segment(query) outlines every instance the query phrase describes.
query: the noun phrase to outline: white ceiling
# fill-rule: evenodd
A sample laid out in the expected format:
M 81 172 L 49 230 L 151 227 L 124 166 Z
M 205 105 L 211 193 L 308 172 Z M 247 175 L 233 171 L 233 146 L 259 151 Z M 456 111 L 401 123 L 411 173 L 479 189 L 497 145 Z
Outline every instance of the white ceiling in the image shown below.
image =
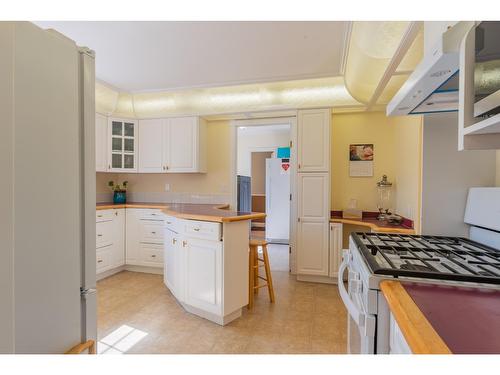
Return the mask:
M 35 22 L 42 28 L 53 28 L 74 40 L 80 45 L 88 46 L 96 51 L 96 78 L 123 90 L 133 92 L 230 85 L 235 84 L 332 76 L 340 75 L 347 22 L 137 22 L 53 22 Z

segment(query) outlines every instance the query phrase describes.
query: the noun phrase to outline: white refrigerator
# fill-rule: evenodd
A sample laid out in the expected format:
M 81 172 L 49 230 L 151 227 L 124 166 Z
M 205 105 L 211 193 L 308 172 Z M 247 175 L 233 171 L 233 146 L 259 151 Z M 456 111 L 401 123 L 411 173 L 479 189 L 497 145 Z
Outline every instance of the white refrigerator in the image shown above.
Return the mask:
M 289 241 L 290 215 L 290 164 L 288 159 L 274 158 L 270 158 L 266 160 L 266 237 L 268 241 L 276 243 L 283 243 L 287 244 Z
M 0 204 L 0 353 L 63 353 L 75 345 L 90 339 L 96 339 L 95 212 L 95 131 L 94 52 L 86 48 L 80 48 L 71 40 L 56 32 L 43 30 L 29 22 L 0 22 L 0 112 L 2 116 L 0 143 L 0 170 L 2 174 Z

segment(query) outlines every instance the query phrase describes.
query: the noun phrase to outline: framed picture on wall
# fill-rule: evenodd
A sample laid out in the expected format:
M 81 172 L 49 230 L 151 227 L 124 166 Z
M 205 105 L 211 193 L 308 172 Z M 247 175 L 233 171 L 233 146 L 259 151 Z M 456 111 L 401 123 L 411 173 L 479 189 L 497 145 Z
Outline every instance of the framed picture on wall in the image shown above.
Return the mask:
M 369 177 L 373 176 L 374 145 L 375 144 L 350 144 L 349 149 L 349 175 L 352 177 Z

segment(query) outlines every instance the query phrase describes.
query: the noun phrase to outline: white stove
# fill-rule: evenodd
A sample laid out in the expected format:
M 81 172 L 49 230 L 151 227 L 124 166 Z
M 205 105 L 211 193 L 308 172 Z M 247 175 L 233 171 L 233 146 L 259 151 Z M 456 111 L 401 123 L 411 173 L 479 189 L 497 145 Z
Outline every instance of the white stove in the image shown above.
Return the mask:
M 426 236 L 372 233 L 352 233 L 349 242 L 349 250 L 345 251 L 339 274 L 339 292 L 349 313 L 348 326 L 348 353 L 389 353 L 389 309 L 379 287 L 381 280 L 396 279 L 441 284 L 466 285 L 500 289 L 500 188 L 472 188 L 469 192 L 465 222 L 472 225 L 470 233 L 471 239 L 441 236 Z M 348 270 L 348 288 L 346 289 L 342 279 L 345 270 Z

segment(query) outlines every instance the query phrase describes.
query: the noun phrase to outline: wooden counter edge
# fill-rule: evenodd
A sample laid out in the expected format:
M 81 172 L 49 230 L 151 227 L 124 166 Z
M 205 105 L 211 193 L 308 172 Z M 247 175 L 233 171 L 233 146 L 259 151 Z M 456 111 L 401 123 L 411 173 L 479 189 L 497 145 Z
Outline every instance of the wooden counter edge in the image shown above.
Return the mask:
M 348 224 L 357 225 L 370 227 L 373 230 L 377 232 L 389 233 L 410 234 L 415 234 L 415 229 L 406 228 L 384 227 L 380 227 L 373 223 L 369 223 L 361 220 L 346 219 L 340 218 L 334 218 L 329 220 L 332 222 Z
M 164 213 L 183 219 L 217 222 L 232 222 L 246 220 L 252 220 L 266 217 L 266 213 L 250 213 L 243 215 L 227 216 L 221 216 L 202 214 L 194 214 L 182 213 L 169 209 L 168 204 L 154 204 L 126 203 L 124 204 L 104 204 L 96 205 L 96 210 L 114 209 L 131 208 L 161 209 Z M 221 205 L 214 205 L 213 209 L 225 210 L 229 208 L 229 204 L 225 204 Z
M 399 281 L 389 281 L 387 280 L 380 283 L 381 289 L 388 303 L 390 309 L 410 348 L 414 354 L 452 354 L 450 349 L 438 334 L 407 292 Z

